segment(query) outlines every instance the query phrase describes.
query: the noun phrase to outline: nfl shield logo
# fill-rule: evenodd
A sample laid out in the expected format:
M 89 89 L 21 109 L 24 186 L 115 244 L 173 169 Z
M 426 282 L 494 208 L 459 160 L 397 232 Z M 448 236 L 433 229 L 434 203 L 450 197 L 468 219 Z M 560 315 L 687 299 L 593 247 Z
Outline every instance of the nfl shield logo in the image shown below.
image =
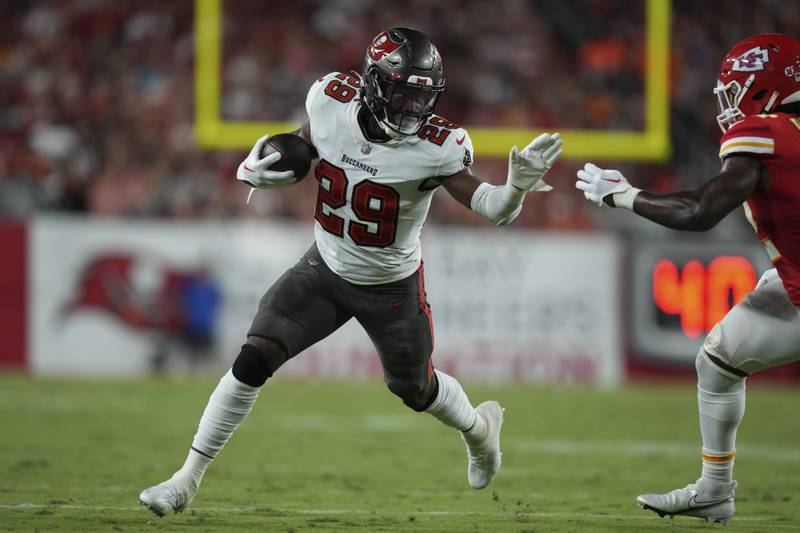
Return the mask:
M 361 145 L 361 146 L 360 150 L 362 154 L 367 155 L 371 152 L 371 145 L 366 142 Z

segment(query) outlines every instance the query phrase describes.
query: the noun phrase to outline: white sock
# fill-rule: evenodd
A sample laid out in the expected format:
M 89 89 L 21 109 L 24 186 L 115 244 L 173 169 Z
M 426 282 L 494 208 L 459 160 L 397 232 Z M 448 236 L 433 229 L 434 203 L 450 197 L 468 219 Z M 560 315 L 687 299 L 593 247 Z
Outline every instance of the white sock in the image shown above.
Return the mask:
M 462 432 L 468 437 L 482 438 L 486 432 L 487 428 L 485 420 L 478 415 L 458 381 L 454 378 L 436 369 L 434 371 L 438 381 L 438 390 L 437 397 L 426 411 L 445 424 Z
M 230 369 L 221 379 L 211 396 L 202 416 L 188 456 L 184 465 L 175 475 L 189 475 L 198 485 L 205 471 L 213 459 L 220 451 L 240 424 L 249 413 L 258 396 L 261 387 L 252 387 L 237 380 Z
M 745 412 L 745 379 L 728 372 L 709 360 L 702 349 L 696 360 L 698 379 L 698 402 L 700 426 L 703 443 L 703 457 L 701 483 L 710 490 L 727 487 L 733 480 L 736 432 Z
M 189 478 L 193 483 L 195 488 L 199 486 L 206 470 L 212 461 L 212 459 L 203 455 L 191 447 L 184 465 L 171 477 L 176 478 Z

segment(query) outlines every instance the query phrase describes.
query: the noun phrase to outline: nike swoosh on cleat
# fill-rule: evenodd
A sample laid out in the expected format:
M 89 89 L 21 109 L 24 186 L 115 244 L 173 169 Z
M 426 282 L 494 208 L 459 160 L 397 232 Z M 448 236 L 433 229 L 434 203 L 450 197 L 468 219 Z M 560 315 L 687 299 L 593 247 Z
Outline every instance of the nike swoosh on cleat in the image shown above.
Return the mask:
M 692 509 L 703 508 L 701 507 L 706 507 L 720 503 L 724 502 L 724 499 L 720 500 L 720 499 L 716 500 L 700 501 L 697 500 L 697 494 L 688 501 L 688 507 Z
M 458 145 L 462 145 L 465 140 L 466 136 L 465 134 L 462 138 L 456 140 L 456 141 Z

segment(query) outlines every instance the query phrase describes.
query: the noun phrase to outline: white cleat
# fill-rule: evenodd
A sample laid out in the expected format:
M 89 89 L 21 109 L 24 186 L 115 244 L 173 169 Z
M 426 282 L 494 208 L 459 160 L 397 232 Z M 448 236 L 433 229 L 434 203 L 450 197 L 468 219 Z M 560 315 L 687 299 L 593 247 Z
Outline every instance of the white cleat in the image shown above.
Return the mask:
M 503 421 L 504 410 L 497 401 L 486 401 L 475 408 L 479 415 L 486 423 L 486 432 L 483 438 L 476 438 L 470 435 L 470 432 L 461 432 L 462 438 L 466 445 L 468 460 L 468 481 L 471 488 L 482 489 L 489 485 L 501 468 L 500 433 Z
M 180 513 L 190 505 L 198 489 L 197 485 L 190 479 L 184 479 L 173 477 L 168 480 L 155 486 L 147 488 L 140 493 L 139 498 L 140 505 L 145 506 L 157 516 L 162 517 L 171 512 Z
M 636 502 L 646 510 L 652 510 L 662 517 L 668 515 L 672 518 L 676 515 L 690 516 L 704 519 L 711 523 L 717 523 L 726 524 L 735 512 L 734 500 L 737 483 L 734 481 L 716 492 L 712 493 L 706 490 L 698 480 L 697 482 L 664 494 L 646 494 L 637 496 Z

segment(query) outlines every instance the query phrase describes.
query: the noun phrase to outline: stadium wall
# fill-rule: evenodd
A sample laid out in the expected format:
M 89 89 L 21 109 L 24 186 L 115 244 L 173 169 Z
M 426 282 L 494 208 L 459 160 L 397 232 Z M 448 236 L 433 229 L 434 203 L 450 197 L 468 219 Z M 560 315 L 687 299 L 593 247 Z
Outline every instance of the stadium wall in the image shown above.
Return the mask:
M 432 305 L 436 337 L 435 365 L 471 381 L 614 385 L 627 380 L 693 380 L 693 359 L 706 332 L 720 316 L 723 300 L 731 305 L 750 290 L 755 279 L 770 265 L 759 245 L 692 243 L 680 241 L 625 243 L 604 235 L 531 232 L 508 229 L 428 229 L 423 236 L 427 293 Z M 301 256 L 313 240 L 311 226 L 253 222 L 175 222 L 47 216 L 20 222 L 0 222 L 0 246 L 4 251 L 0 269 L 0 370 L 26 371 L 39 375 L 134 376 L 157 372 L 219 372 L 237 354 L 262 293 Z M 374 348 L 357 323 L 353 322 L 287 364 L 280 375 L 301 379 L 380 378 L 381 370 Z M 757 380 L 800 382 L 800 362 L 758 374 Z
M 253 222 L 198 222 L 186 223 L 42 217 L 28 221 L 24 274 L 27 278 L 25 302 L 2 299 L 25 321 L 24 367 L 36 375 L 143 375 L 158 369 L 217 369 L 229 364 L 242 342 L 261 295 L 313 243 L 312 226 Z M 432 306 L 436 334 L 435 365 L 466 380 L 490 382 L 581 383 L 615 386 L 624 378 L 619 319 L 619 244 L 614 238 L 594 235 L 544 234 L 501 229 L 471 230 L 434 228 L 423 235 L 427 292 Z M 378 378 L 382 371 L 370 341 L 354 320 L 342 329 L 286 365 L 281 375 L 299 378 Z

